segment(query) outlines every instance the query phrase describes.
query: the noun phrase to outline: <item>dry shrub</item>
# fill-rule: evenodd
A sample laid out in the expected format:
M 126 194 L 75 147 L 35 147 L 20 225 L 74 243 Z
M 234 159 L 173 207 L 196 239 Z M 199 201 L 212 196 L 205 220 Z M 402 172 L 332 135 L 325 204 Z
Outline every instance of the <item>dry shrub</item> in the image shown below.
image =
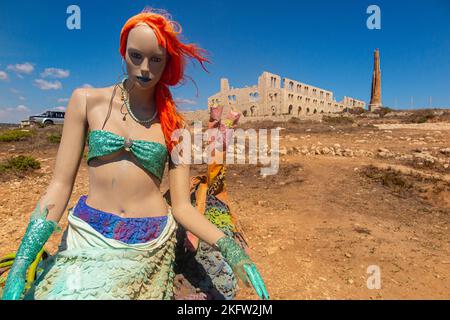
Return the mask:
M 337 125 L 347 125 L 355 123 L 353 122 L 355 121 L 351 118 L 346 116 L 340 116 L 336 117 L 330 116 L 324 116 L 322 119 L 322 121 L 328 124 Z

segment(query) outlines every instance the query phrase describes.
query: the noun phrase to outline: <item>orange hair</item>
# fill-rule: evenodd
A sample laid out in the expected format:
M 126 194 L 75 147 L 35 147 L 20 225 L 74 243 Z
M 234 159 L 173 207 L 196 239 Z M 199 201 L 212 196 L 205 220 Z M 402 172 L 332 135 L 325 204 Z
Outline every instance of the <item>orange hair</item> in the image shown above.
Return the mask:
M 177 110 L 168 86 L 174 86 L 185 80 L 184 71 L 187 57 L 196 58 L 204 70 L 208 72 L 203 63 L 204 62 L 211 62 L 201 54 L 207 54 L 207 51 L 193 44 L 183 44 L 176 35 L 181 34 L 181 26 L 177 23 L 171 20 L 170 16 L 151 12 L 144 12 L 131 17 L 125 24 L 122 29 L 120 35 L 120 54 L 125 60 L 127 41 L 129 33 L 138 23 L 145 23 L 154 30 L 159 44 L 167 50 L 168 54 L 168 61 L 161 77 L 155 88 L 155 97 L 157 110 L 159 115 L 162 129 L 169 152 L 171 152 L 175 144 L 171 137 L 174 130 L 183 128 L 185 125 L 185 119 Z M 174 30 L 177 26 L 180 30 Z

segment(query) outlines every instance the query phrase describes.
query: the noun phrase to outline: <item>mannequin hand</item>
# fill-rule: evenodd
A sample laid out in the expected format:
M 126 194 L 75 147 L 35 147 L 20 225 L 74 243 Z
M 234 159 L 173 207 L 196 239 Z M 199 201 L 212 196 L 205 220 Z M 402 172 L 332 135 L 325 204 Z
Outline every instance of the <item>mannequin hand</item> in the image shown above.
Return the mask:
M 38 201 L 36 208 L 32 214 L 30 221 L 15 258 L 7 279 L 2 298 L 4 300 L 17 300 L 21 298 L 23 293 L 24 293 L 26 281 L 26 274 L 29 267 L 35 259 L 52 233 L 57 229 L 57 225 L 55 222 L 46 220 L 47 207 L 42 212 Z
M 217 123 L 221 120 L 222 115 L 224 107 L 225 106 L 221 105 L 214 104 L 210 106 L 210 122 Z
M 236 275 L 248 286 L 252 285 L 254 288 L 260 299 L 269 299 L 269 295 L 266 288 L 263 280 L 255 264 L 250 259 L 243 250 L 232 238 L 225 236 L 217 241 L 216 245 L 219 249 L 227 262 L 232 268 Z
M 3 292 L 2 300 L 18 300 L 22 298 L 22 295 L 25 289 L 26 282 L 25 277 L 26 279 L 26 272 L 27 271 L 23 272 L 23 267 L 17 267 L 13 270 L 11 270 L 8 276 L 6 285 Z

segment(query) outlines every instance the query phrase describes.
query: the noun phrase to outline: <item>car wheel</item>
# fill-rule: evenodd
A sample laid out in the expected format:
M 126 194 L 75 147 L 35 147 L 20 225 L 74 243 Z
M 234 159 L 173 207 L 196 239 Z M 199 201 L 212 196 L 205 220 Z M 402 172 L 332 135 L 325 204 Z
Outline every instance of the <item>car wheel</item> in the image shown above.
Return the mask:
M 49 120 L 45 120 L 47 121 L 44 121 L 44 126 L 47 126 L 55 124 L 52 122 L 54 121 Z

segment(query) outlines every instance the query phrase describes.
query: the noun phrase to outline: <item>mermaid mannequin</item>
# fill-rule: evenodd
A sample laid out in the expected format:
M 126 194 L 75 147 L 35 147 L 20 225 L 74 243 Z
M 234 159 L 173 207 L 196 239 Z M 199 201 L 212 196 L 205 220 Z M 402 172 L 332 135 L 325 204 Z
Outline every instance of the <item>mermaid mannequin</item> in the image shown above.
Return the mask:
M 141 22 L 127 23 L 121 34 L 121 53 L 126 65 L 127 79 L 119 90 L 117 85 L 104 88 L 79 88 L 74 91 L 68 103 L 62 137 L 56 160 L 54 175 L 50 184 L 38 203 L 35 212 L 46 212 L 33 216 L 41 218 L 40 223 L 45 225 L 45 232 L 29 226 L 17 255 L 30 260 L 39 251 L 54 229 L 54 225 L 60 220 L 69 201 L 89 131 L 104 134 L 108 133 L 127 139 L 148 141 L 160 146 L 167 146 L 167 152 L 172 149 L 173 143 L 167 133 L 168 123 L 175 118 L 162 113 L 158 99 L 159 90 L 168 93 L 156 85 L 163 79 L 167 82 L 167 67 L 172 58 L 160 30 L 152 27 L 147 23 L 149 13 L 142 13 L 129 20 Z M 260 298 L 268 298 L 267 292 L 256 268 L 246 255 L 220 230 L 197 211 L 190 201 L 190 185 L 189 164 L 175 164 L 169 159 L 169 183 L 171 202 L 171 209 L 160 192 L 160 178 L 142 167 L 142 163 L 129 148 L 120 148 L 118 151 L 89 159 L 89 192 L 84 204 L 101 212 L 113 213 L 118 217 L 126 219 L 166 217 L 171 212 L 176 221 L 193 234 L 210 245 L 220 249 L 226 260 L 237 274 L 248 286 L 251 281 Z M 17 274 L 25 272 L 27 267 L 22 266 L 21 272 L 10 272 L 15 278 L 9 275 L 3 298 L 16 299 L 22 295 L 23 287 L 16 288 L 14 284 L 20 282 Z M 27 233 L 31 238 L 39 236 L 39 247 L 29 249 L 31 241 L 27 244 Z M 130 108 L 123 114 L 123 93 Z M 198 55 L 192 54 L 192 46 L 190 53 L 201 62 L 207 60 Z M 12 271 L 20 269 L 13 265 Z M 157 21 L 161 22 L 165 19 L 161 17 Z M 109 143 L 108 138 L 104 138 L 105 143 Z M 172 36 L 178 34 L 172 30 Z

